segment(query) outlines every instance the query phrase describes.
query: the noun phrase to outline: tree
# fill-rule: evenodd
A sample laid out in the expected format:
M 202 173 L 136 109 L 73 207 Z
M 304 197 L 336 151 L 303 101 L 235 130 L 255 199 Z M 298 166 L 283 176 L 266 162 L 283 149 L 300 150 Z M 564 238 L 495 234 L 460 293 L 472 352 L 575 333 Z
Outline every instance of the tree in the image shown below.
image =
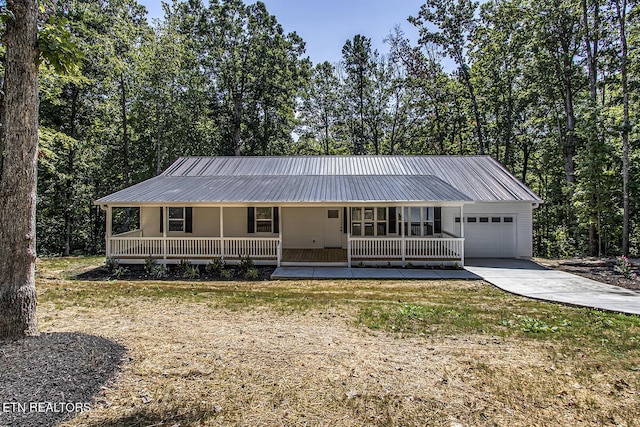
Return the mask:
M 629 99 L 628 76 L 627 64 L 628 60 L 628 51 L 626 25 L 627 21 L 627 0 L 615 0 L 616 15 L 619 32 L 620 44 L 620 69 L 621 87 L 623 99 L 623 122 L 620 128 L 620 132 L 623 144 L 622 165 L 623 193 L 623 219 L 622 242 L 622 253 L 627 256 L 629 253 L 629 228 L 630 212 L 629 189 L 629 134 L 631 127 L 629 117 Z
M 371 58 L 372 56 L 371 41 L 370 39 L 358 34 L 351 40 L 347 40 L 342 48 L 343 64 L 346 71 L 346 78 L 345 85 L 348 96 L 345 100 L 352 100 L 353 104 L 347 103 L 346 106 L 348 113 L 348 126 L 350 130 L 352 142 L 352 154 L 366 154 L 366 142 L 367 138 L 365 124 L 365 100 L 369 93 L 370 89 Z
M 476 26 L 475 17 L 474 17 L 477 7 L 477 3 L 467 0 L 427 0 L 421 8 L 417 17 L 410 17 L 409 21 L 419 29 L 421 44 L 433 44 L 441 47 L 449 57 L 453 59 L 458 66 L 458 72 L 466 87 L 472 107 L 479 154 L 484 154 L 485 148 L 482 126 L 483 121 L 481 117 L 479 108 L 467 61 L 467 43 Z M 429 24 L 435 25 L 440 31 L 430 31 Z
M 0 338 L 16 338 L 37 335 L 35 275 L 35 236 L 36 175 L 38 144 L 38 65 L 40 57 L 37 40 L 38 36 L 38 3 L 34 0 L 7 0 L 6 29 L 3 40 L 6 46 L 4 92 L 4 138 L 0 155 Z

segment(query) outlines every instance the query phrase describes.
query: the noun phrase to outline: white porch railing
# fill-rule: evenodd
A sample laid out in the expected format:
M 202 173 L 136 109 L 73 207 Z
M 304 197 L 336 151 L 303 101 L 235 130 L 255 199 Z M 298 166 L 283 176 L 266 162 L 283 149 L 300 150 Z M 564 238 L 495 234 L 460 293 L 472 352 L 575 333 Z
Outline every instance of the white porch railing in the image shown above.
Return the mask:
M 130 258 L 162 257 L 173 258 L 193 258 L 222 257 L 235 258 L 239 256 L 248 256 L 254 259 L 278 259 L 279 238 L 235 238 L 203 237 L 198 238 L 166 237 L 127 237 L 115 236 L 108 238 L 107 249 L 107 256 L 117 258 L 121 257 Z
M 403 261 L 413 259 L 421 259 L 454 260 L 462 262 L 464 258 L 464 238 L 418 238 L 414 237 L 402 238 L 367 237 L 351 237 L 350 242 L 351 258 L 360 259 L 397 259 Z

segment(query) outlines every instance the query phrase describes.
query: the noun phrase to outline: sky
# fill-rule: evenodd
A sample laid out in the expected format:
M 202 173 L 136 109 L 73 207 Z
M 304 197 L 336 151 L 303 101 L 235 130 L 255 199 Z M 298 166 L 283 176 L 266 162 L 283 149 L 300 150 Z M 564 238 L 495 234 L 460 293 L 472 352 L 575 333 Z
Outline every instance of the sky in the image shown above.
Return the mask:
M 341 50 L 347 39 L 352 39 L 357 33 L 371 39 L 373 49 L 377 49 L 382 54 L 388 53 L 388 47 L 383 41 L 386 36 L 390 34 L 395 26 L 399 25 L 409 39 L 415 44 L 418 38 L 418 32 L 407 20 L 408 16 L 416 16 L 424 0 L 262 0 L 270 14 L 275 16 L 286 32 L 296 32 L 306 42 L 306 53 L 314 64 L 326 61 L 337 64 L 341 59 Z M 154 0 L 138 0 L 148 8 L 150 19 L 161 18 L 163 14 L 160 1 Z M 246 4 L 255 2 L 250 0 L 245 0 Z

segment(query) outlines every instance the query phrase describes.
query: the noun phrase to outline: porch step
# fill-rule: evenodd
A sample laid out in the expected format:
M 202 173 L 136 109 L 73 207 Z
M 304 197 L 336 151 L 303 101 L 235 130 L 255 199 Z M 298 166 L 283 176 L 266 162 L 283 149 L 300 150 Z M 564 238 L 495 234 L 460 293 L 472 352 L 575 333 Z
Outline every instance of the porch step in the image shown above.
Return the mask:
M 348 262 L 325 262 L 303 261 L 282 261 L 280 266 L 287 267 L 348 267 Z

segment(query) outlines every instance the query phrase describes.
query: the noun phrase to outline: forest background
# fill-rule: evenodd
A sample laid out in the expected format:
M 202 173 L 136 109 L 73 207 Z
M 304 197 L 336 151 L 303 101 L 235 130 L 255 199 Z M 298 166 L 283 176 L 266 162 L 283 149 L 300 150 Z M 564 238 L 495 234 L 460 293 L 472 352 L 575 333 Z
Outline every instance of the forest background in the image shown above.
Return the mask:
M 640 99 L 639 4 L 629 0 L 492 0 L 479 4 L 466 0 L 429 0 L 408 19 L 419 30 L 420 40 L 413 44 L 398 27 L 388 32 L 389 55 L 374 51 L 366 34 L 358 34 L 344 42 L 341 62 L 313 64 L 305 54 L 304 41 L 295 33 L 286 33 L 262 3 L 247 5 L 238 0 L 176 1 L 164 5 L 164 17 L 149 24 L 145 8 L 134 0 L 67 0 L 44 12 L 39 47 L 43 52 L 78 49 L 83 60 L 76 68 L 63 70 L 45 62 L 40 73 L 40 148 L 38 166 L 37 251 L 39 255 L 94 254 L 104 252 L 105 215 L 93 200 L 156 175 L 180 156 L 241 155 L 491 155 L 546 201 L 534 213 L 534 253 L 544 257 L 639 255 L 640 244 L 640 144 L 637 123 Z M 125 228 L 136 218 L 120 221 Z

